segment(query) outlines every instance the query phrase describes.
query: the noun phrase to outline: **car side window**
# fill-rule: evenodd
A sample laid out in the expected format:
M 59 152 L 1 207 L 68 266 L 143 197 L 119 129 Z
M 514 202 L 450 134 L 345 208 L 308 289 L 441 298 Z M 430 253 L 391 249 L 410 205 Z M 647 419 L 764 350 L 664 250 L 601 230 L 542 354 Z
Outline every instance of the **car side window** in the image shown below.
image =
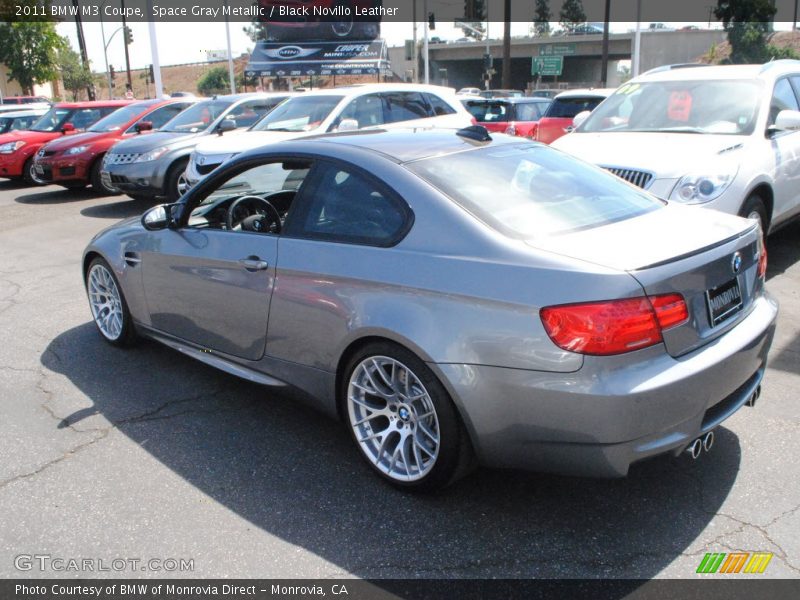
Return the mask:
M 182 104 L 172 104 L 159 108 L 148 115 L 142 120 L 151 121 L 153 129 L 159 129 L 167 122 L 173 118 L 188 106 L 187 104 L 180 103 Z M 135 124 L 132 129 L 135 131 Z
M 187 225 L 194 228 L 232 229 L 236 231 L 256 233 L 274 233 L 273 228 L 264 226 L 271 221 L 262 217 L 275 215 L 270 206 L 276 209 L 281 219 L 281 223 L 285 222 L 294 204 L 294 199 L 311 168 L 311 161 L 302 159 L 286 159 L 251 165 L 220 180 L 215 182 L 214 186 L 189 205 L 190 214 Z
M 430 116 L 427 106 L 420 92 L 393 92 L 383 94 L 386 105 L 386 122 L 391 123 L 426 118 Z
M 423 94 L 431 109 L 433 116 L 442 116 L 456 113 L 456 110 L 436 94 L 430 93 Z
M 338 127 L 342 120 L 348 119 L 357 121 L 359 128 L 382 125 L 385 121 L 384 116 L 384 109 L 381 97 L 377 94 L 367 94 L 354 99 L 342 110 L 333 127 Z
M 776 82 L 770 106 L 770 110 L 768 126 L 774 125 L 778 114 L 783 110 L 799 110 L 798 101 L 793 89 L 788 78 L 783 78 Z
M 337 242 L 384 246 L 390 246 L 397 242 L 406 229 L 410 221 L 410 210 L 406 204 L 359 172 L 330 163 L 319 163 L 313 182 L 304 193 L 305 206 L 297 213 L 293 234 L 299 237 L 327 240 Z
M 100 109 L 82 109 L 76 111 L 68 121 L 70 123 L 78 130 L 82 130 L 88 128 L 101 118 L 111 113 L 114 109 L 108 109 L 104 111 Z

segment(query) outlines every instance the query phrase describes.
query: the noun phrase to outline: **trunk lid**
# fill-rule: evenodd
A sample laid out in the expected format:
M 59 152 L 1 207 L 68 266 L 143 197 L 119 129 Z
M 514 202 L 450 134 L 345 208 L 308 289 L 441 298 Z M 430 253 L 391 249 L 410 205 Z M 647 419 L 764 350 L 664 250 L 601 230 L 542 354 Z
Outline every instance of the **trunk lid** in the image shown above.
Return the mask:
M 748 314 L 756 297 L 761 293 L 763 284 L 757 277 L 760 232 L 754 222 L 714 211 L 670 204 L 664 208 L 639 217 L 588 230 L 527 242 L 537 248 L 627 272 L 638 281 L 647 295 L 680 293 L 685 299 L 690 317 L 686 323 L 663 332 L 665 346 L 670 355 L 679 356 L 695 349 L 722 335 Z M 607 300 L 599 290 L 598 300 Z

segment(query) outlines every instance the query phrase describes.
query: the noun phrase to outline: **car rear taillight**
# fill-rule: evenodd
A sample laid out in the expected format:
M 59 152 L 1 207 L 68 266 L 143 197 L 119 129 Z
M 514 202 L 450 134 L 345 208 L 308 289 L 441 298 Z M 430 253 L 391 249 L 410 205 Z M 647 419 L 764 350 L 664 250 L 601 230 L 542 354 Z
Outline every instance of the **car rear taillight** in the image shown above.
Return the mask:
M 476 117 L 472 117 L 471 120 L 471 124 L 474 126 L 479 124 L 479 122 Z
M 762 242 L 759 256 L 758 261 L 757 274 L 758 278 L 765 279 L 767 268 L 768 261 L 766 245 Z
M 540 310 L 540 316 L 548 336 L 562 349 L 587 355 L 611 355 L 625 353 L 654 345 L 662 341 L 662 331 L 679 325 L 688 319 L 688 310 L 684 299 L 679 293 L 656 296 L 546 307 Z

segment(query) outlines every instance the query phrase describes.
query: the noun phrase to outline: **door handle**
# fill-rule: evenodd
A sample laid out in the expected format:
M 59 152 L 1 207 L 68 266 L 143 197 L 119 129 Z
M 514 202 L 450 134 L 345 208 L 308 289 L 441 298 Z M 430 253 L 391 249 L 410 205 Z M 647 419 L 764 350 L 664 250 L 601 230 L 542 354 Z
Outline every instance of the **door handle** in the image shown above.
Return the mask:
M 269 268 L 269 264 L 265 261 L 256 256 L 252 256 L 247 258 L 238 260 L 239 264 L 247 270 L 253 272 L 266 270 Z

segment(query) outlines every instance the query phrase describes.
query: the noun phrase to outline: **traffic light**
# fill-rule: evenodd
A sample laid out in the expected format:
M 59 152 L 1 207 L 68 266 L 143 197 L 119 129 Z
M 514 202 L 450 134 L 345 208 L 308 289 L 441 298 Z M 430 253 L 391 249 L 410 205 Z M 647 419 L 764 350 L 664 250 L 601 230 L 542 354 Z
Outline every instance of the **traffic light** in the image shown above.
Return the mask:
M 112 88 L 115 84 L 115 80 L 116 74 L 115 69 L 113 65 L 109 66 L 109 77 L 110 77 L 112 84 L 111 82 Z
M 487 53 L 486 52 L 483 56 L 483 67 L 484 71 L 488 71 L 487 72 L 493 68 L 493 58 L 491 54 Z
M 148 72 L 149 80 L 150 83 L 155 83 L 154 76 L 153 66 L 151 63 L 148 68 Z
M 124 35 L 125 43 L 127 45 L 129 45 L 133 43 L 133 37 L 131 28 L 127 26 L 125 26 L 123 31 Z
M 428 16 L 429 30 L 435 30 L 435 15 L 433 12 L 429 12 Z

